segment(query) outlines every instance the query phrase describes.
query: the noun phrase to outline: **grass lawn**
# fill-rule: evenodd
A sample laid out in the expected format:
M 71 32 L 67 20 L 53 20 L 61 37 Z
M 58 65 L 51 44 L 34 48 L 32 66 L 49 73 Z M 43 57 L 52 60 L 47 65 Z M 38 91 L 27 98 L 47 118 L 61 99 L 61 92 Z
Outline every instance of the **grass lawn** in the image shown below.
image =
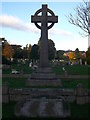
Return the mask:
M 24 88 L 25 87 L 25 83 L 26 79 L 24 78 L 2 78 L 2 83 L 7 82 L 8 82 L 9 89 L 10 88 Z
M 86 120 L 87 118 L 89 120 L 90 119 L 90 115 L 88 109 L 89 111 L 90 105 L 90 103 L 89 103 L 82 105 L 78 105 L 75 103 L 71 103 L 70 106 L 71 112 L 71 116 L 72 114 L 71 118 L 82 118 Z
M 83 84 L 84 88 L 90 88 L 89 84 L 90 84 L 90 81 L 87 78 L 85 81 L 84 79 L 61 79 L 62 80 L 62 88 L 76 88 L 76 87 L 78 83 L 82 83 Z M 4 83 L 4 82 L 8 82 L 8 86 L 9 86 L 9 88 L 25 88 L 26 87 L 25 84 L 26 84 L 26 80 L 27 80 L 27 78 L 2 78 L 2 83 Z M 46 86 L 43 86 L 39 88 L 47 88 Z M 50 88 L 53 88 L 53 87 L 50 87 Z M 58 87 L 59 89 L 60 87 Z M 34 86 L 33 87 L 34 87 Z M 49 87 L 49 86 L 48 86 Z M 57 88 L 57 87 L 56 87 Z
M 65 88 L 76 88 L 77 84 L 82 83 L 84 88 L 90 88 L 89 84 L 90 86 L 90 82 L 87 78 L 86 80 L 84 79 L 61 79 L 62 81 L 62 87 Z
M 8 103 L 3 103 L 2 106 L 2 118 L 10 118 L 14 117 L 14 110 L 15 102 L 9 102 L 11 103 L 6 104 Z
M 76 88 L 76 87 L 78 83 L 82 83 L 85 89 L 86 88 L 90 88 L 89 84 L 90 82 L 88 79 L 61 79 L 62 81 L 63 88 Z M 77 65 L 72 65 L 74 66 L 66 65 L 65 68 L 67 70 L 68 74 L 77 74 L 84 75 L 88 75 L 88 66 L 82 65 L 83 66 Z M 2 81 L 3 84 L 6 80 L 7 81 L 10 88 L 24 88 L 25 86 L 26 80 L 28 79 L 22 78 L 12 78 L 8 77 L 10 78 L 3 78 Z M 12 68 L 20 71 L 22 69 L 26 75 L 26 73 L 28 74 L 29 72 L 29 75 L 32 71 L 32 69 L 27 66 L 29 65 L 25 64 L 21 66 L 17 66 L 15 63 L 13 66 L 12 64 Z M 53 71 L 57 74 L 59 75 L 63 75 L 64 73 L 62 69 L 62 66 L 55 66 L 57 67 L 53 67 Z M 9 74 L 7 73 L 11 73 L 11 69 L 7 70 L 3 70 L 3 74 L 5 73 Z M 44 88 L 46 87 L 44 86 L 43 86 Z
M 65 66 L 65 68 L 68 74 L 73 74 L 84 75 L 88 75 L 88 66 L 82 65 L 74 65 L 72 66 Z
M 58 75 L 63 75 L 64 73 L 62 69 L 62 66 L 55 66 L 57 67 L 53 67 L 53 71 Z
M 68 74 L 71 75 L 69 74 L 73 75 L 77 74 L 78 75 L 88 75 L 88 72 L 90 68 L 87 67 L 89 66 L 81 65 L 72 65 L 74 66 L 69 65 L 65 65 L 64 67 Z M 53 67 L 53 71 L 57 74 L 59 75 L 63 75 L 64 73 L 63 69 L 62 71 L 62 66 L 58 65 L 60 66 Z
M 12 64 L 12 68 L 18 70 L 19 71 L 23 70 L 24 74 L 29 74 L 33 71 L 32 70 L 28 65 L 29 64 L 23 64 L 19 66 L 16 65 L 18 64 L 14 64 L 13 66 Z
M 76 75 L 74 74 L 83 75 L 88 75 L 88 70 L 89 72 L 90 67 L 83 65 L 72 65 L 74 66 L 69 65 L 65 65 L 64 67 L 68 74 L 74 75 L 72 74 Z M 29 64 L 22 64 L 18 66 L 17 64 L 14 64 L 10 66 L 12 67 L 7 70 L 3 69 L 5 70 L 2 70 L 2 73 L 5 74 L 10 74 L 11 73 L 11 69 L 14 69 L 19 71 L 23 70 L 24 74 L 28 74 L 32 73 L 32 69 L 27 65 Z M 56 74 L 61 75 L 65 74 L 64 73 L 64 71 L 62 69 L 63 66 L 59 65 L 54 67 L 53 66 L 53 70 Z
M 23 64 L 18 66 L 17 64 L 14 64 L 10 66 L 12 67 L 6 70 L 4 69 L 2 70 L 2 74 L 10 74 L 13 68 L 14 69 L 18 71 L 22 71 L 21 70 L 25 73 L 23 74 L 28 74 L 32 73 L 32 69 L 27 65 L 29 64 Z

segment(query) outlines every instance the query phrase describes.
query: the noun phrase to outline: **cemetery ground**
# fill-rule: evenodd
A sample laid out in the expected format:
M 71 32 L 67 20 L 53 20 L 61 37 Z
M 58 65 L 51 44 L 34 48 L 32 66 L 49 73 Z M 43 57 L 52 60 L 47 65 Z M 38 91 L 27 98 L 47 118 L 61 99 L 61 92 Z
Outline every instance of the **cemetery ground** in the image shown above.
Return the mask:
M 75 89 L 78 83 L 82 83 L 84 87 L 84 88 L 88 89 L 89 88 L 90 90 L 90 85 L 89 87 L 90 82 L 88 78 L 89 77 L 85 77 L 85 76 L 89 76 L 88 75 L 88 72 L 90 68 L 90 67 L 83 65 L 72 65 L 74 66 L 69 65 L 65 65 L 64 67 L 67 72 L 67 76 L 65 78 L 65 74 L 63 70 L 62 69 L 63 66 L 57 65 L 59 66 L 55 66 L 54 65 L 53 70 L 56 74 L 61 76 L 62 85 L 62 89 L 63 88 Z M 12 65 L 10 68 L 6 69 L 3 69 L 2 72 L 2 83 L 7 82 L 8 82 L 8 87 L 11 88 L 26 88 L 25 84 L 28 74 L 32 73 L 33 70 L 29 67 L 28 66 L 27 64 L 21 65 L 14 65 L 16 64 Z M 83 105 L 78 105 L 74 102 L 75 103 L 70 103 L 71 113 L 71 119 L 77 118 L 81 118 L 82 120 L 82 118 L 89 119 L 90 117 L 90 115 L 88 113 L 88 108 L 90 107 L 90 103 L 86 103 Z M 2 106 L 2 114 L 3 118 L 11 118 L 15 117 L 14 114 L 14 107 L 16 103 L 17 102 L 10 102 L 8 103 L 3 103 Z M 23 75 L 22 73 L 16 74 L 15 75 L 11 74 L 11 70 L 14 69 L 19 71 L 23 71 Z M 80 75 L 81 77 L 81 78 L 79 77 L 80 78 L 75 78 L 73 77 L 75 75 Z M 68 78 L 68 75 L 72 75 L 72 77 L 71 78 Z M 43 86 L 43 88 L 46 88 L 46 86 Z M 82 77 L 83 75 L 84 77 L 83 80 Z
M 62 81 L 62 87 L 65 88 L 76 88 L 76 87 L 78 83 L 82 83 L 85 88 L 89 88 L 90 87 L 89 84 L 90 81 L 88 79 L 88 74 L 90 67 L 83 65 L 75 65 L 71 66 L 69 65 L 65 65 L 64 68 L 66 69 L 67 73 L 66 78 L 64 74 L 65 74 L 63 70 L 62 69 L 63 66 L 58 65 L 58 66 L 53 67 L 53 71 L 59 76 L 60 76 L 60 77 Z M 2 83 L 7 82 L 8 82 L 9 89 L 10 88 L 22 88 L 20 87 L 24 88 L 26 87 L 25 84 L 27 78 L 30 73 L 32 73 L 33 69 L 32 71 L 32 68 L 28 67 L 28 64 L 20 65 L 16 66 L 18 65 L 14 64 L 9 68 L 7 69 L 3 69 L 2 72 Z M 23 71 L 23 75 L 22 73 L 17 74 L 13 74 L 11 73 L 12 69 L 14 69 L 18 71 Z M 77 77 L 74 76 L 78 75 L 77 76 Z M 45 87 L 47 86 L 42 86 Z

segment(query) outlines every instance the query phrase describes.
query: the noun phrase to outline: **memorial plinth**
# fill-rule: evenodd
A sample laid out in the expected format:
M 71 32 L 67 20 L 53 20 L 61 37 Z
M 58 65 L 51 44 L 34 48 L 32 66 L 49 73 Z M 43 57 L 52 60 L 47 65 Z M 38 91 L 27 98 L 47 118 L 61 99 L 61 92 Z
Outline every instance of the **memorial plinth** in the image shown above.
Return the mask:
M 44 86 L 49 87 L 60 87 L 61 85 L 61 80 L 57 77 L 55 73 L 54 74 L 51 68 L 38 68 L 36 72 L 32 73 L 30 77 L 28 78 L 27 82 L 27 86 L 32 86 L 33 88 L 33 86 L 37 87 L 35 86 L 40 87 L 42 86 L 43 88 L 43 86 L 46 87 Z
M 54 23 L 57 23 L 58 21 L 58 16 L 54 16 L 56 15 L 51 10 L 47 8 L 47 5 L 42 5 L 42 8 L 37 11 L 36 12 L 33 17 L 32 15 L 31 18 L 31 22 L 34 23 L 35 23 L 36 27 L 40 29 L 41 31 L 41 36 L 40 51 L 40 65 L 36 72 L 32 73 L 30 77 L 28 79 L 26 84 L 28 85 L 26 86 L 61 86 L 61 80 L 54 74 L 56 73 L 53 73 L 52 69 L 48 67 L 49 62 L 48 57 L 48 30 L 53 27 Z M 41 11 L 42 15 L 40 16 L 39 14 Z M 41 23 L 41 25 L 40 27 L 38 23 Z M 48 24 L 48 23 L 51 23 L 49 27 Z M 48 15 L 48 13 L 50 14 L 52 15 Z

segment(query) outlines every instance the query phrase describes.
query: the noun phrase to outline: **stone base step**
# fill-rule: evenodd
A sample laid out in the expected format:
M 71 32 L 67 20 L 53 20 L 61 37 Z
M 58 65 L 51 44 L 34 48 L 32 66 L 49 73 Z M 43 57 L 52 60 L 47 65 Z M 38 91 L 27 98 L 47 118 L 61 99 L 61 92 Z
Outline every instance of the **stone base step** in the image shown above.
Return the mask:
M 56 86 L 60 86 L 61 88 L 61 80 L 57 77 L 55 73 L 53 73 L 52 69 L 48 67 L 46 68 L 38 68 L 35 72 L 30 75 L 26 82 L 27 87 L 28 86 L 33 86 L 31 87 L 36 86 L 36 87 L 43 86 L 49 86 L 53 87 Z
M 48 86 L 55 87 L 55 86 L 59 87 L 60 86 L 61 88 L 62 84 L 61 86 L 61 80 L 60 79 L 48 80 L 40 80 L 36 79 L 38 80 L 32 79 L 28 79 L 26 83 L 26 86 L 37 86 L 35 87 L 41 86 L 39 87 L 44 86 Z
M 51 79 L 49 80 L 56 79 L 57 78 L 55 74 L 56 73 L 32 73 L 31 75 L 31 79 L 35 79 L 46 80 L 44 79 L 48 80 Z
M 44 68 L 38 68 L 36 71 L 36 73 L 52 73 L 52 71 L 53 73 L 52 68 L 48 67 Z

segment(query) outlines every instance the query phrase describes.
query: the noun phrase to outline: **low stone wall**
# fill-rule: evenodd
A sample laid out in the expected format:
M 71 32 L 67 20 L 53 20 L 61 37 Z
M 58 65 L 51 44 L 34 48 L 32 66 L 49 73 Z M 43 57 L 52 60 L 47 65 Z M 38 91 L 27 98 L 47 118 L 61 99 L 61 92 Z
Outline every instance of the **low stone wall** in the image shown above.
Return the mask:
M 75 91 L 70 89 L 65 89 L 67 90 L 63 89 L 53 89 L 55 90 L 51 89 L 10 89 L 9 92 L 11 102 L 12 101 L 16 101 L 21 100 L 27 98 L 38 98 L 45 97 L 49 98 L 47 97 L 54 99 L 52 98 L 56 98 L 57 95 L 57 98 L 60 97 L 66 100 L 66 101 L 73 102 L 75 99 Z
M 8 70 L 7 69 L 11 68 L 11 66 L 9 65 L 2 65 L 2 69 Z
M 8 103 L 9 101 L 9 92 L 8 83 L 4 83 L 2 86 L 2 102 L 4 103 Z
M 63 98 L 65 101 L 72 102 L 76 101 L 78 105 L 79 104 L 82 104 L 90 102 L 90 90 L 88 90 L 84 89 L 82 85 L 81 84 L 76 87 L 76 89 L 64 89 L 58 88 L 60 89 L 56 88 L 38 88 L 40 89 L 36 88 L 31 88 L 15 89 L 11 89 L 11 88 L 9 89 L 7 84 L 4 84 L 2 87 L 2 100 L 5 104 L 6 103 L 10 101 L 19 101 L 25 99 L 37 98 L 41 98 L 44 97 L 53 99 L 54 97 L 54 99 L 57 98 Z

